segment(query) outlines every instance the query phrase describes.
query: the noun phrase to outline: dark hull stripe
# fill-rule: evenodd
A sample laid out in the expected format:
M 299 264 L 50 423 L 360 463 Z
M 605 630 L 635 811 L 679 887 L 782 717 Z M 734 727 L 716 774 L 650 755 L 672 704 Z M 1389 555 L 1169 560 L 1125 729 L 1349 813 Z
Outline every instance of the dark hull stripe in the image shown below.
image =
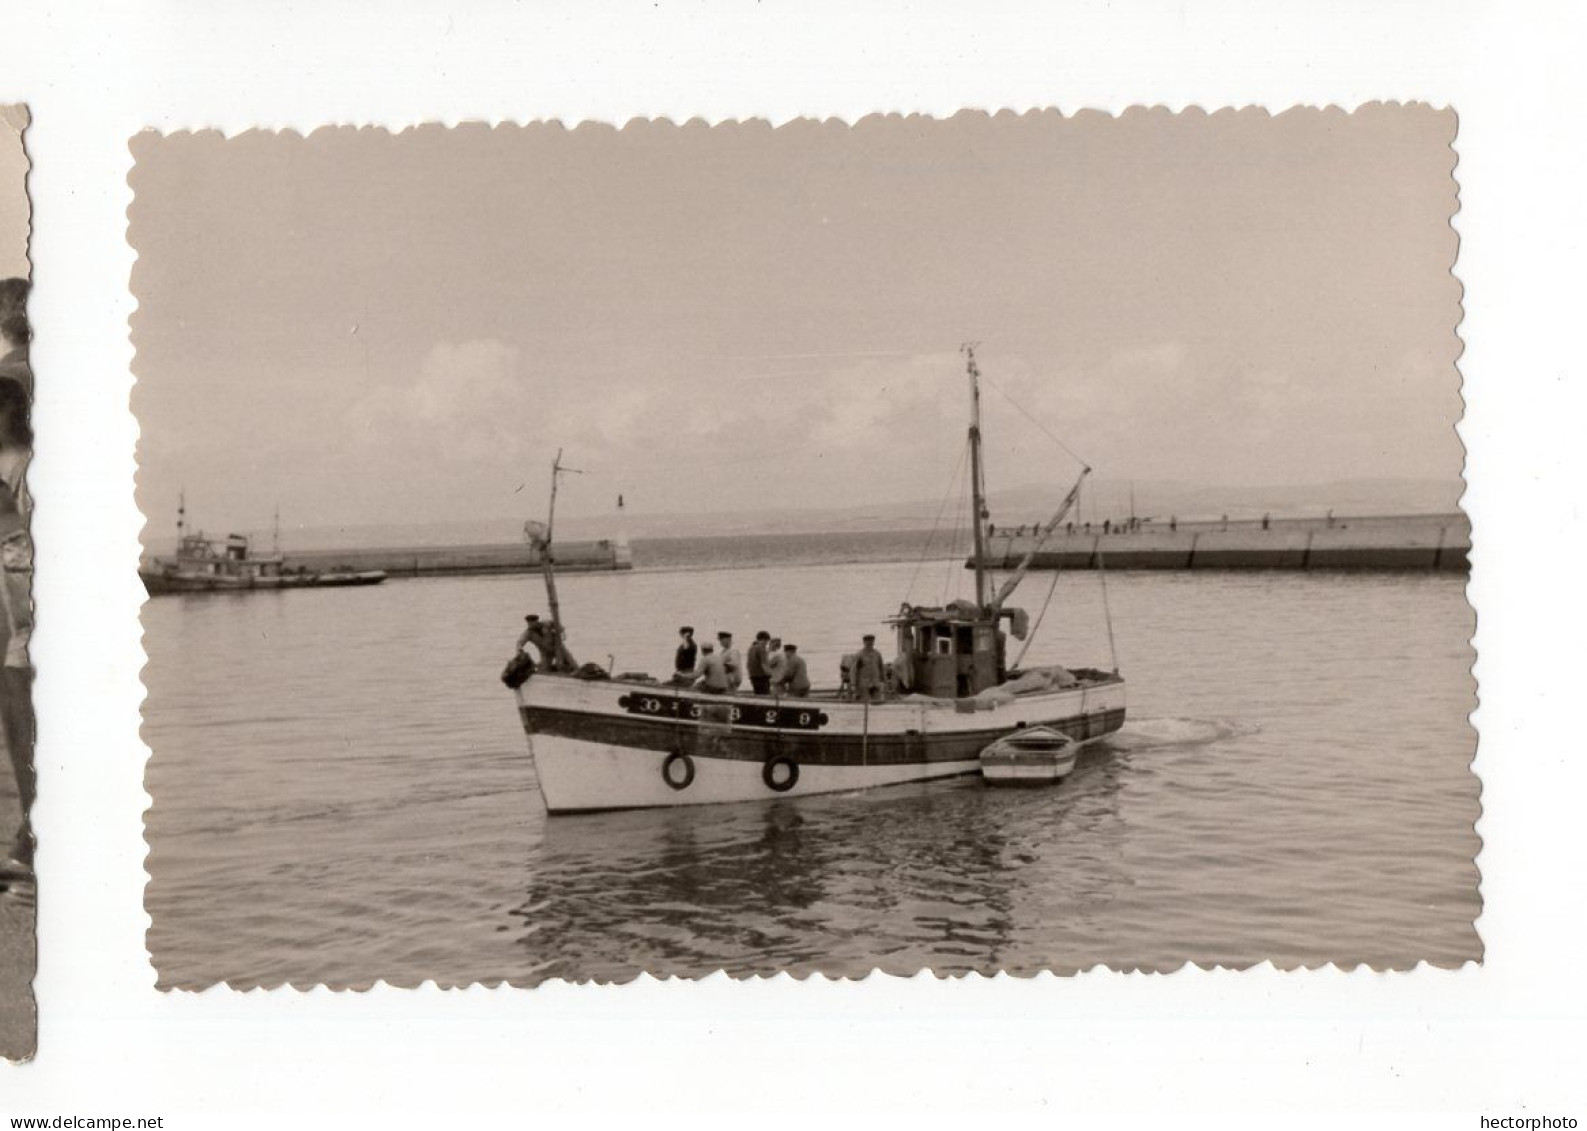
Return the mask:
M 776 755 L 786 755 L 801 764 L 850 767 L 966 761 L 975 759 L 987 745 L 1012 731 L 1007 727 L 958 732 L 860 735 L 768 730 L 707 724 L 694 725 L 641 717 L 621 717 L 524 705 L 521 716 L 527 733 L 658 752 L 681 752 L 695 757 L 760 762 Z M 1039 725 L 1049 726 L 1081 742 L 1119 731 L 1125 720 L 1125 709 L 1115 708 Z

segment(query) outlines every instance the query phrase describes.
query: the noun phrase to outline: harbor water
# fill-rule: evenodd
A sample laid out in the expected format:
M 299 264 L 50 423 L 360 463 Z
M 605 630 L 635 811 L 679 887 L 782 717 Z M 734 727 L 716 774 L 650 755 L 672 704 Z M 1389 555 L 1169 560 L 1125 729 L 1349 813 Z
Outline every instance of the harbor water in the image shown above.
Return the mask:
M 527 612 L 545 610 L 534 576 L 412 579 L 370 588 L 163 598 L 146 604 L 148 789 L 150 948 L 161 987 L 476 983 L 760 973 L 979 972 L 1204 966 L 1455 965 L 1481 957 L 1478 890 L 1471 629 L 1463 578 L 1425 574 L 1116 573 L 1063 575 L 1027 663 L 1110 664 L 1103 581 L 1131 706 L 1123 732 L 1083 753 L 1074 775 L 1057 788 L 1005 792 L 970 778 L 816 798 L 547 819 L 511 694 L 497 680 Z M 797 562 L 724 539 L 707 559 L 621 574 L 572 574 L 558 583 L 576 658 L 665 675 L 680 624 L 735 631 L 743 648 L 761 627 L 799 643 L 818 682 L 835 682 L 838 659 L 907 597 L 927 602 L 969 587 L 961 559 Z M 1038 612 L 1052 577 L 1029 578 L 1018 602 Z

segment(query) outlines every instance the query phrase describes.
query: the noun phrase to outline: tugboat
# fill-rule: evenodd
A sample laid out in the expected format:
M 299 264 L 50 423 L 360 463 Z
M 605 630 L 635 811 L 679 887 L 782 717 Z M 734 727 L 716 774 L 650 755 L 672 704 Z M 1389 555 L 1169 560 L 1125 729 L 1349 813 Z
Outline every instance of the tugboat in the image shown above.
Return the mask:
M 284 566 L 284 559 L 278 550 L 266 555 L 252 554 L 247 536 L 232 533 L 223 541 L 209 539 L 201 532 L 189 532 L 185 524 L 185 494 L 179 503 L 177 527 L 177 551 L 174 558 L 154 558 L 149 566 L 138 570 L 149 596 L 321 587 L 363 586 L 381 583 L 388 576 L 382 571 L 288 571 Z
M 937 607 L 904 606 L 889 621 L 897 639 L 892 688 L 881 702 L 860 701 L 836 689 L 814 689 L 807 695 L 716 694 L 570 663 L 555 588 L 552 530 L 561 453 L 553 464 L 549 520 L 525 524 L 529 542 L 541 550 L 550 612 L 551 661 L 526 677 L 518 656 L 516 678 L 503 677 L 514 692 L 545 804 L 550 814 L 744 801 L 837 792 L 983 772 L 983 752 L 988 752 L 988 781 L 1017 766 L 997 752 L 1010 735 L 1034 737 L 1049 755 L 1048 781 L 1063 777 L 1080 747 L 1121 729 L 1125 719 L 1125 683 L 1118 671 L 1095 668 L 1012 670 L 1006 661 L 1006 637 L 1026 638 L 1030 627 L 1025 611 L 1005 605 L 1029 566 L 1034 550 L 995 591 L 986 558 L 987 519 L 981 450 L 979 373 L 972 346 L 965 346 L 972 405 L 968 436 L 972 480 L 976 599 Z M 1086 467 L 1045 529 L 1050 534 L 1077 502 Z

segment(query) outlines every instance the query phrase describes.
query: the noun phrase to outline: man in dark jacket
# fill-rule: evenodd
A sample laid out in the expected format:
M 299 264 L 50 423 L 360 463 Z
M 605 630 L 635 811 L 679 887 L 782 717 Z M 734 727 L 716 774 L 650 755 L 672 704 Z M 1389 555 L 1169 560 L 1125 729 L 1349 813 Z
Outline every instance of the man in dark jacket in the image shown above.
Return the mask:
M 693 638 L 694 629 L 690 626 L 680 627 L 680 643 L 675 653 L 674 672 L 674 682 L 680 682 L 679 677 L 688 676 L 688 682 L 692 682 L 695 674 L 698 656 L 698 647 Z
M 754 693 L 762 696 L 770 691 L 771 679 L 766 663 L 770 636 L 768 632 L 760 630 L 747 653 L 747 673 Z

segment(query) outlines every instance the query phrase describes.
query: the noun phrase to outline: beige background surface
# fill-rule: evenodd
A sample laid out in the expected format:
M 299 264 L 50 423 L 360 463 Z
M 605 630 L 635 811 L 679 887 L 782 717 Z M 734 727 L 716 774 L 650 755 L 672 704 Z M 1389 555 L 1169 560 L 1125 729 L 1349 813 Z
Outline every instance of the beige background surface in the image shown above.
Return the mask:
M 1587 978 L 1578 954 L 1587 912 L 1574 894 L 1587 863 L 1578 814 L 1587 779 L 1579 749 L 1580 483 L 1587 481 L 1580 351 L 1581 149 L 1583 13 L 1570 5 L 1476 0 L 1444 7 L 1254 2 L 927 10 L 918 5 L 592 8 L 575 16 L 502 3 L 368 12 L 264 5 L 102 7 L 40 1 L 9 14 L 0 98 L 32 103 L 40 374 L 38 429 L 41 785 L 41 1058 L 20 1070 L 0 1069 L 0 1106 L 44 1112 L 205 1112 L 187 1126 L 224 1126 L 217 1111 L 314 1126 L 378 1107 L 413 1125 L 500 1112 L 522 1118 L 600 1107 L 695 1124 L 723 1111 L 876 1111 L 1010 1113 L 1047 1124 L 1062 1110 L 1137 1112 L 1119 1125 L 1271 1126 L 1273 1110 L 1327 1112 L 1315 1123 L 1442 1127 L 1498 1115 L 1581 1113 Z M 1357 104 L 1390 96 L 1458 107 L 1466 394 L 1479 651 L 1485 967 L 1446 974 L 1217 974 L 1006 981 L 553 987 L 539 992 L 157 995 L 144 949 L 139 643 L 129 341 L 128 139 L 142 128 L 551 117 L 859 115 L 880 108 L 951 113 L 961 107 Z

